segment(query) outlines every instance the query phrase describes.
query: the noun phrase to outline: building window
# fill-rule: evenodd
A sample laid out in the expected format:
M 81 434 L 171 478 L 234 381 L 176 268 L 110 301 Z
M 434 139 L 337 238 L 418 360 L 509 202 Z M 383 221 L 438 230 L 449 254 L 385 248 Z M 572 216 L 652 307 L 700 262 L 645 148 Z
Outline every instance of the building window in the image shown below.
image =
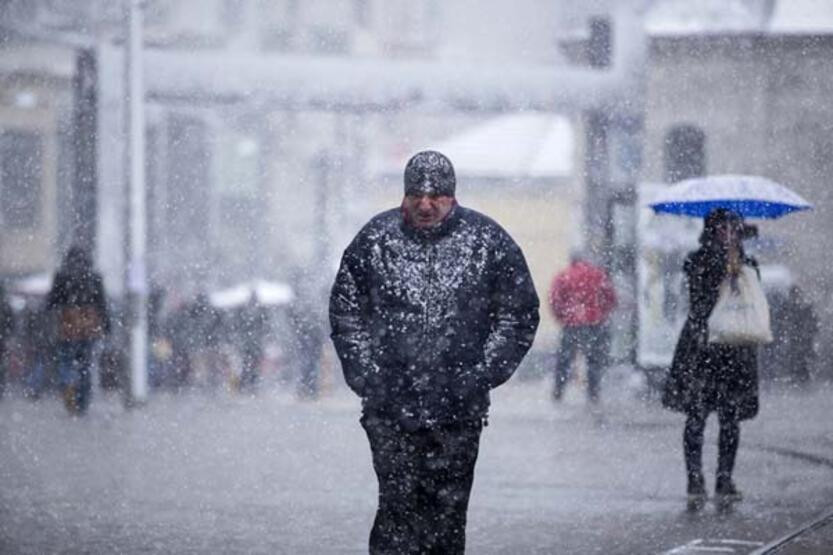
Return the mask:
M 14 130 L 0 133 L 0 215 L 4 229 L 10 230 L 30 230 L 38 225 L 40 218 L 42 187 L 42 172 L 43 148 L 41 135 L 35 132 Z
M 665 182 L 673 183 L 690 178 L 704 175 L 706 171 L 705 146 L 705 133 L 698 127 L 691 125 L 678 125 L 670 129 L 665 138 L 664 149 Z

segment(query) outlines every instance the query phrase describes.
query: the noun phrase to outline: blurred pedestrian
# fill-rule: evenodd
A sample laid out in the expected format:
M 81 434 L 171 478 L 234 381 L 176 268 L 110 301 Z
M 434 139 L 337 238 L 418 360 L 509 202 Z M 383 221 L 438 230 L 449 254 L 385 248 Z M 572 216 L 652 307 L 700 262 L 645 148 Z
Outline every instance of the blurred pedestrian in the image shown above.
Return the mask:
M 819 320 L 813 305 L 806 297 L 798 285 L 794 285 L 789 289 L 788 302 L 787 329 L 790 337 L 789 346 L 788 371 L 791 371 L 791 379 L 800 384 L 807 384 L 812 376 L 812 366 L 815 360 L 816 348 L 815 343 L 819 328 Z
M 148 350 L 148 381 L 150 386 L 156 388 L 162 387 L 170 384 L 170 348 L 162 326 L 163 318 L 163 310 L 166 299 L 166 290 L 158 284 L 153 284 L 147 299 L 147 328 L 149 349 Z M 114 357 L 110 357 L 113 362 L 117 363 Z
M 241 371 L 239 379 L 238 388 L 241 392 L 253 392 L 257 389 L 263 357 L 263 343 L 268 332 L 269 320 L 269 315 L 264 306 L 258 302 L 257 296 L 253 293 L 245 305 L 240 308 L 237 317 L 237 326 L 238 342 L 241 359 Z
M 736 213 L 718 208 L 705 217 L 704 229 L 700 237 L 700 248 L 687 256 L 683 267 L 689 293 L 689 313 L 680 335 L 663 393 L 663 403 L 667 408 L 685 413 L 686 419 L 683 437 L 683 447 L 688 484 L 687 490 L 692 507 L 698 508 L 707 497 L 702 467 L 702 451 L 706 418 L 711 413 L 716 411 L 719 423 L 718 458 L 715 493 L 719 501 L 736 501 L 742 498 L 732 478 L 740 437 L 740 421 L 756 417 L 759 405 L 756 345 L 709 344 L 708 320 L 717 302 L 721 283 L 728 277 L 739 276 L 744 265 L 757 269 L 757 261 L 745 255 L 742 243 L 743 221 Z
M 223 352 L 222 347 L 224 319 L 220 311 L 212 305 L 207 293 L 199 292 L 188 309 L 186 325 L 187 333 L 186 338 L 189 362 L 189 366 L 195 380 L 211 389 L 217 388 L 224 378 L 223 365 Z
M 14 312 L 7 298 L 4 286 L 0 283 L 0 398 L 4 394 L 6 383 L 6 363 L 7 341 L 13 336 L 15 324 Z
M 92 352 L 95 342 L 110 331 L 110 321 L 102 278 L 94 269 L 89 253 L 80 246 L 72 246 L 65 255 L 61 266 L 55 276 L 52 287 L 47 296 L 46 307 L 58 316 L 58 349 L 59 372 L 64 400 L 69 411 L 75 414 L 85 414 L 90 401 Z
M 767 296 L 770 307 L 771 325 L 774 341 L 762 346 L 758 354 L 759 378 L 763 384 L 772 384 L 789 380 L 792 372 L 791 361 L 793 357 L 792 351 L 795 331 L 790 304 L 789 288 L 781 287 L 773 287 L 768 291 Z
M 599 401 L 601 378 L 608 361 L 609 337 L 608 319 L 617 302 L 615 290 L 607 272 L 589 261 L 580 252 L 572 252 L 569 266 L 554 277 L 549 294 L 549 302 L 554 316 L 561 326 L 560 343 L 556 354 L 553 399 L 560 400 L 570 374 L 570 367 L 579 353 L 585 356 L 587 371 L 588 399 L 592 402 Z
M 39 302 L 29 299 L 21 315 L 21 325 L 23 329 L 23 335 L 26 365 L 27 369 L 24 390 L 26 396 L 35 399 L 39 398 L 45 390 L 53 388 L 57 385 L 54 380 L 55 326 L 51 311 L 47 310 L 43 302 Z
M 163 329 L 163 334 L 170 346 L 170 378 L 169 385 L 175 391 L 180 391 L 191 383 L 192 379 L 191 352 L 191 318 L 189 312 L 189 304 L 181 304 L 170 312 L 164 320 Z
M 522 252 L 506 231 L 486 216 L 458 205 L 455 198 L 455 175 L 450 161 L 441 153 L 426 151 L 414 155 L 405 167 L 405 194 L 401 207 L 381 213 L 364 226 L 345 251 L 329 300 L 332 337 L 348 385 L 363 399 L 362 424 L 368 436 L 379 485 L 379 505 L 370 537 L 370 553 L 464 553 L 466 516 L 481 431 L 488 413 L 489 391 L 509 379 L 531 345 L 538 323 L 538 299 Z

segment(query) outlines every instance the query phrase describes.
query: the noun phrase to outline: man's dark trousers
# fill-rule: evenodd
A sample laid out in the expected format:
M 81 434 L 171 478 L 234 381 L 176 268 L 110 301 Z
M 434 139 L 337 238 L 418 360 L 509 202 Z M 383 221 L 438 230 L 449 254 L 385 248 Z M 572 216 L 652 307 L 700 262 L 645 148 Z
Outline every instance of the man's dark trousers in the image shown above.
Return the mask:
M 570 368 L 579 352 L 584 353 L 587 365 L 588 396 L 591 401 L 599 401 L 601 380 L 604 369 L 608 362 L 609 330 L 606 324 L 593 325 L 566 326 L 562 329 L 560 343 L 556 358 L 554 397 L 560 398 L 570 374 Z
M 409 430 L 396 420 L 372 413 L 363 415 L 361 422 L 368 436 L 379 485 L 379 505 L 370 537 L 370 554 L 399 554 L 422 553 L 463 554 L 465 549 L 466 515 L 478 452 L 482 421 L 477 419 Z

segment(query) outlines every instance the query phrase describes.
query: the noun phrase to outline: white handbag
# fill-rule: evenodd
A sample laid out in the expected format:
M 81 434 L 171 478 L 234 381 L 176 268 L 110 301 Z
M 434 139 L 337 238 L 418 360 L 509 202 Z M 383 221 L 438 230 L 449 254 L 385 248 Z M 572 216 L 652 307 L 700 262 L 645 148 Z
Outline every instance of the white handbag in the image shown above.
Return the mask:
M 737 277 L 728 277 L 721 283 L 717 302 L 708 320 L 708 343 L 736 345 L 752 345 L 772 342 L 773 338 L 770 323 L 770 309 L 756 271 L 748 265 L 744 265 Z

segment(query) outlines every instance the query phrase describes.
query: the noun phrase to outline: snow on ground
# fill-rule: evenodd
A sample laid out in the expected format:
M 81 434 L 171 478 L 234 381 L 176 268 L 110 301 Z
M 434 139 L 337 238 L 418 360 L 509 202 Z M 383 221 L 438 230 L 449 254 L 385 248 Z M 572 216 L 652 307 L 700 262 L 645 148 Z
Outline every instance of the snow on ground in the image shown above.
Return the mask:
M 97 552 L 364 553 L 375 506 L 376 487 L 366 439 L 358 423 L 359 403 L 348 391 L 338 390 L 318 402 L 301 402 L 280 391 L 264 392 L 255 399 L 219 394 L 155 395 L 146 407 L 125 411 L 117 398 L 97 396 L 87 419 L 71 419 L 55 398 L 34 402 L 7 396 L 0 407 L 0 552 L 42 553 L 46 551 Z M 631 378 L 622 374 L 608 379 L 607 399 L 600 410 L 588 408 L 580 384 L 574 384 L 560 406 L 549 401 L 549 381 L 516 382 L 496 391 L 490 424 L 484 431 L 469 515 L 468 539 L 471 553 L 529 552 L 558 553 L 658 553 L 700 538 L 766 542 L 833 503 L 833 449 L 829 409 L 833 391 L 826 387 L 813 392 L 776 391 L 765 393 L 759 418 L 744 425 L 736 479 L 748 498 L 729 516 L 710 509 L 693 516 L 686 513 L 681 448 L 682 417 L 635 398 Z M 710 420 L 704 459 L 707 471 L 714 472 L 716 425 Z

